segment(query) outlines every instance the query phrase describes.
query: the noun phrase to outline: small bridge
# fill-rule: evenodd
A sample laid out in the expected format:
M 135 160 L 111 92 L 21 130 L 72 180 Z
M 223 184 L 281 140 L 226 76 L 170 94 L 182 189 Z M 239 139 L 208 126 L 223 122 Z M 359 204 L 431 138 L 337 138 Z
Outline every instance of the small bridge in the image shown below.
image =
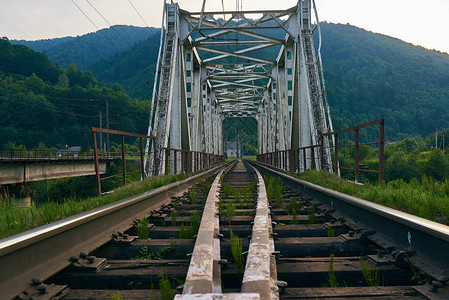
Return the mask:
M 53 179 L 92 175 L 95 175 L 95 160 L 93 155 L 80 155 L 75 152 L 69 152 L 62 155 L 57 155 L 56 151 L 48 150 L 41 151 L 35 150 L 26 151 L 14 150 L 0 151 L 0 185 L 14 184 Z M 107 167 L 111 161 L 119 159 L 119 156 L 113 155 L 109 153 L 99 155 L 99 170 L 101 174 L 106 173 Z

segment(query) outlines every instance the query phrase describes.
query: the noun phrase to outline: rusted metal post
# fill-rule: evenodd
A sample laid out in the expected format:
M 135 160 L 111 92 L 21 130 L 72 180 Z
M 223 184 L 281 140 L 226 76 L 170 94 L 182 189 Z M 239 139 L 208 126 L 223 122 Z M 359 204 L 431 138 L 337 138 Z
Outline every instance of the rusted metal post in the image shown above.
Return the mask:
M 175 150 L 173 150 L 174 155 L 173 159 L 174 163 L 174 167 L 173 174 L 175 175 L 179 174 L 176 172 L 178 171 L 177 166 L 177 151 Z
M 301 149 L 303 150 L 303 159 L 304 171 L 308 170 L 307 169 L 306 149 L 305 148 Z
M 125 148 L 124 135 L 121 135 L 121 141 L 122 155 L 122 159 L 123 177 L 123 185 L 126 185 L 126 167 L 125 152 Z
M 355 137 L 355 169 L 355 181 L 358 182 L 359 182 L 359 129 L 355 129 L 354 131 Z
M 139 138 L 140 142 L 140 159 L 141 175 L 141 181 L 143 181 L 145 177 L 144 163 L 144 159 L 143 146 L 142 137 Z
M 97 145 L 96 134 L 93 130 L 92 132 L 93 142 L 94 151 L 95 163 L 95 168 L 98 191 L 98 196 L 101 196 L 101 182 L 99 169 L 98 152 Z
M 379 186 L 381 184 L 384 178 L 384 119 L 382 119 L 380 124 L 379 125 L 379 165 L 378 182 Z
M 324 136 L 321 135 L 320 138 L 320 166 L 321 170 L 324 170 Z
M 339 164 L 338 157 L 338 134 L 335 134 L 334 137 L 334 143 L 335 141 L 334 148 L 334 173 L 337 175 L 339 175 L 339 167 L 338 162 Z
M 165 175 L 169 175 L 169 157 L 170 151 L 169 149 L 165 149 Z
M 315 149 L 312 147 L 310 148 L 311 152 L 311 168 L 312 170 L 316 170 L 315 152 Z

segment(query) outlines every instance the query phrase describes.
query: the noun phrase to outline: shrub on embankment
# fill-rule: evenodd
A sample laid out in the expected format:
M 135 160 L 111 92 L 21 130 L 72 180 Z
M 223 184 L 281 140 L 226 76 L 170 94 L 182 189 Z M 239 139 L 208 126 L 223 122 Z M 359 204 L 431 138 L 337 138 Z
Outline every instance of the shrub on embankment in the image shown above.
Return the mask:
M 27 208 L 19 208 L 15 199 L 8 199 L 0 197 L 0 238 L 4 238 L 24 231 L 86 211 L 151 190 L 188 177 L 188 175 L 180 174 L 181 175 L 158 176 L 142 181 L 131 183 L 124 187 L 119 188 L 113 193 L 104 195 L 101 197 L 96 197 L 80 200 L 73 198 L 67 198 L 59 203 L 53 202 L 49 202 L 38 204 L 32 204 L 32 206 Z
M 387 183 L 383 182 L 380 186 L 367 184 L 363 185 L 356 184 L 345 180 L 335 175 L 321 171 L 307 171 L 298 175 L 299 178 L 321 186 L 325 187 L 379 204 L 396 209 L 437 222 L 449 225 L 449 180 L 447 179 L 442 182 L 435 180 L 431 177 L 423 176 L 421 182 L 413 177 L 408 183 L 401 179 L 391 181 Z

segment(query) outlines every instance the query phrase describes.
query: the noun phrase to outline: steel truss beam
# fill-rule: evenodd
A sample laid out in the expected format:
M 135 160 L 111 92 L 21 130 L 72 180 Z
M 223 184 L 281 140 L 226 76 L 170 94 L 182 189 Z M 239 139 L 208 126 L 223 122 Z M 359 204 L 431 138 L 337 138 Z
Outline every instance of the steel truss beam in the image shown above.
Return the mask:
M 315 10 L 315 21 L 318 21 L 314 0 L 299 0 L 296 6 L 285 10 L 263 11 L 249 11 L 205 12 L 190 12 L 180 9 L 178 4 L 164 4 L 163 48 L 157 72 L 158 93 L 154 92 L 156 103 L 155 115 L 150 120 L 149 132 L 157 136 L 153 149 L 147 149 L 147 155 L 151 154 L 146 174 L 160 174 L 164 168 L 160 163 L 164 154 L 157 149 L 166 146 L 187 150 L 203 151 L 223 155 L 222 124 L 223 118 L 238 117 L 252 117 L 258 120 L 259 154 L 308 146 L 319 143 L 318 136 L 327 132 L 332 125 L 329 113 L 323 78 L 321 56 L 316 52 L 312 36 L 312 14 Z M 329 143 L 325 138 L 325 169 L 332 171 Z M 321 157 L 316 153 L 308 151 L 306 159 Z M 271 58 L 269 53 L 276 53 Z

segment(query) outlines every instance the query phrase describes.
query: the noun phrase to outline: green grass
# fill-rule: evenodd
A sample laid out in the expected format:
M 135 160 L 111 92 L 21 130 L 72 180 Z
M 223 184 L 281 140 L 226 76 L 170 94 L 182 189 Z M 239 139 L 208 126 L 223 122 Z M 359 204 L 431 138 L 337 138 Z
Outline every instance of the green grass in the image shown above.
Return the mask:
M 327 231 L 327 236 L 330 237 L 335 237 L 335 230 L 330 226 L 328 226 Z
M 272 205 L 276 208 L 282 208 L 283 199 L 284 187 L 282 179 L 279 177 L 264 176 L 264 179 L 266 187 L 267 196 L 269 200 L 273 202 L 274 200 L 274 205 Z
M 163 275 L 159 282 L 160 291 L 162 300 L 173 300 L 175 296 L 175 292 L 171 287 L 171 285 L 167 275 Z
M 139 239 L 148 239 L 150 232 L 149 224 L 148 217 L 147 219 L 144 215 L 136 227 L 136 231 Z
M 336 277 L 333 263 L 334 263 L 335 254 L 331 254 L 329 258 L 328 275 L 328 283 L 324 286 L 333 287 L 339 287 L 339 284 Z
M 229 202 L 228 202 L 226 206 L 226 217 L 230 225 L 232 219 L 235 215 L 235 205 L 233 203 Z
M 171 224 L 172 226 L 176 226 L 177 224 L 177 214 L 176 210 L 172 210 L 174 211 L 171 211 Z
M 100 197 L 89 198 L 84 200 L 78 200 L 74 198 L 69 198 L 65 199 L 60 203 L 49 202 L 37 205 L 35 204 L 28 208 L 19 208 L 14 199 L 0 199 L 0 238 L 4 238 L 33 228 L 48 223 L 52 222 L 89 210 L 120 200 L 143 193 L 179 180 L 185 179 L 189 176 L 181 173 L 180 175 L 158 176 L 142 181 L 131 183 L 124 187 L 119 188 L 113 193 L 104 195 Z
M 379 286 L 380 282 L 379 269 L 375 268 L 374 268 L 362 257 L 360 257 L 359 260 L 361 271 L 365 279 L 365 281 L 368 286 L 375 287 Z
M 243 275 L 244 263 L 243 248 L 239 238 L 237 235 L 233 234 L 232 230 L 230 231 L 231 241 L 231 251 L 236 265 L 238 270 L 238 275 L 240 279 L 241 279 Z
M 125 298 L 121 295 L 120 291 L 117 291 L 117 293 L 113 295 L 111 295 L 111 300 L 126 300 L 126 298 Z
M 179 238 L 182 239 L 192 239 L 198 232 L 200 226 L 201 218 L 199 214 L 196 210 L 193 210 L 189 221 L 189 225 L 187 227 L 183 224 L 181 224 L 179 234 Z
M 233 189 L 230 184 L 224 183 L 222 184 L 221 185 L 221 189 L 223 193 L 223 195 L 226 199 L 227 198 L 232 194 L 234 193 L 233 190 Z
M 174 250 L 176 246 L 176 242 L 172 242 L 168 245 L 170 246 L 165 247 L 158 251 L 154 252 L 150 252 L 148 246 L 150 243 L 150 239 L 148 239 L 144 246 L 142 248 L 139 252 L 139 255 L 138 255 L 132 259 L 137 260 L 160 260 L 162 259 L 168 254 Z
M 375 186 L 367 184 L 363 185 L 354 184 L 329 173 L 321 171 L 308 171 L 299 175 L 299 178 L 343 193 L 351 195 L 415 215 L 444 224 L 449 225 L 449 180 L 447 179 L 443 182 L 437 181 L 430 177 L 423 176 L 421 182 L 415 179 L 407 183 L 401 179 L 383 183 L 379 186 Z
M 290 197 L 289 202 L 287 209 L 288 213 L 292 215 L 292 220 L 291 224 L 298 224 L 298 222 L 297 217 L 299 209 L 300 211 L 301 206 L 302 205 L 298 204 L 298 199 L 294 198 L 291 198 Z

